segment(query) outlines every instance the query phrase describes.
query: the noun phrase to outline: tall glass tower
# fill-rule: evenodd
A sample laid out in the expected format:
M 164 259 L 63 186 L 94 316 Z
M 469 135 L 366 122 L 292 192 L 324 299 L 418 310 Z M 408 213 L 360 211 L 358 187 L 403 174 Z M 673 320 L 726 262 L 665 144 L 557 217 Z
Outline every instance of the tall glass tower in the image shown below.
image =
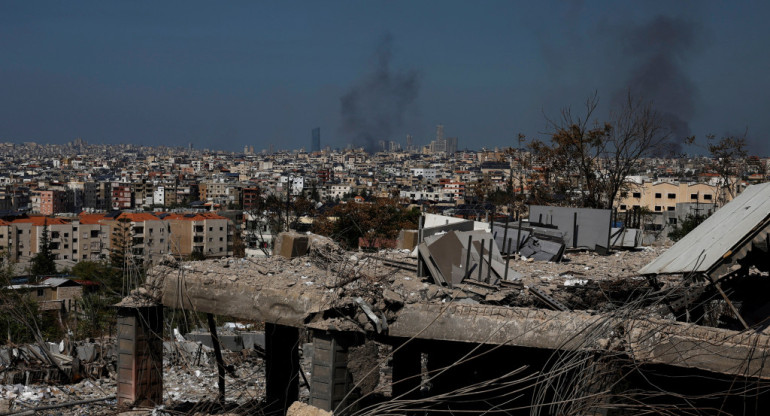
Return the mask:
M 312 129 L 311 148 L 310 146 L 311 152 L 316 152 L 321 150 L 320 143 L 320 127 L 319 127 Z

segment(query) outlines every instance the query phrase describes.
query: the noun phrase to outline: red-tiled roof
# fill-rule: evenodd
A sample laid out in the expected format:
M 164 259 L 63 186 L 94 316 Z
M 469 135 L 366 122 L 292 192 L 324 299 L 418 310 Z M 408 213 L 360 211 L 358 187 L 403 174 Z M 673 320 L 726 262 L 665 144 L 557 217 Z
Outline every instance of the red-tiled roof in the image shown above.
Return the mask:
M 83 212 L 79 214 L 80 223 L 83 224 L 98 224 L 100 220 L 101 220 L 105 218 L 104 214 L 93 214 Z
M 206 212 L 202 213 L 197 213 L 193 216 L 185 216 L 190 214 L 170 213 L 163 218 L 166 220 L 181 220 L 198 221 L 202 221 L 206 219 L 216 219 L 221 220 L 226 218 L 214 213 Z
M 12 220 L 12 223 L 30 223 L 37 226 L 49 225 L 60 225 L 69 224 L 70 221 L 60 218 L 53 218 L 42 216 L 31 216 L 26 218 L 21 218 Z
M 125 218 L 133 222 L 155 221 L 160 219 L 149 213 L 127 213 L 123 212 L 116 219 L 121 219 Z

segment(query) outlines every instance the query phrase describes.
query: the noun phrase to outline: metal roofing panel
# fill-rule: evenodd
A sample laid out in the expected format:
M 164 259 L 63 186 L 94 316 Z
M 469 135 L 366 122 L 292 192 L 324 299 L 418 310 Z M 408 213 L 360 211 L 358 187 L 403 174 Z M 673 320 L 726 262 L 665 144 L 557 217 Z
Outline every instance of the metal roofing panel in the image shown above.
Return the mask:
M 47 286 L 57 287 L 64 284 L 72 282 L 72 280 L 64 278 L 48 278 L 42 282 L 42 285 Z
M 717 211 L 665 252 L 640 270 L 639 274 L 683 273 L 694 272 L 705 272 L 718 262 L 747 235 L 770 216 L 770 183 L 765 183 L 748 187 L 734 199 Z

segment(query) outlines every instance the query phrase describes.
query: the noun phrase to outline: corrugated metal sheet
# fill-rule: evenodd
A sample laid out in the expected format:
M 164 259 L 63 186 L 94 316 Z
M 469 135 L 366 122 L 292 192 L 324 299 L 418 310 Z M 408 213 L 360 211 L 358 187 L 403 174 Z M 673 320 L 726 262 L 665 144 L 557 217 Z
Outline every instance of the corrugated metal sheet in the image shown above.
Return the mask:
M 734 199 L 716 212 L 660 256 L 640 270 L 639 274 L 651 274 L 705 272 L 717 264 L 727 255 L 737 251 L 745 244 L 751 244 L 751 240 L 745 242 L 745 238 L 770 218 L 770 183 L 750 186 Z

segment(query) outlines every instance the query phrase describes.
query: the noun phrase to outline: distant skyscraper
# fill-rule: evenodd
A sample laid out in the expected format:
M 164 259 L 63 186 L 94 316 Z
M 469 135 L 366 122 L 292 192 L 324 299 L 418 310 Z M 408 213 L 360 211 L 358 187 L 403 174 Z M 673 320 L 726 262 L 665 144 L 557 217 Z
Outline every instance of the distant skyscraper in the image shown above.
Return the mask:
M 456 137 L 450 137 L 446 139 L 446 152 L 448 155 L 452 155 L 457 152 L 458 142 L 458 138 Z
M 319 127 L 312 129 L 311 150 L 311 152 L 316 152 L 321 150 L 320 141 L 320 127 Z
M 436 132 L 436 141 L 439 142 L 443 141 L 444 137 L 444 126 L 442 125 L 437 125 Z
M 407 135 L 406 138 L 406 150 L 409 152 L 413 151 L 413 146 L 412 137 L 411 135 Z

